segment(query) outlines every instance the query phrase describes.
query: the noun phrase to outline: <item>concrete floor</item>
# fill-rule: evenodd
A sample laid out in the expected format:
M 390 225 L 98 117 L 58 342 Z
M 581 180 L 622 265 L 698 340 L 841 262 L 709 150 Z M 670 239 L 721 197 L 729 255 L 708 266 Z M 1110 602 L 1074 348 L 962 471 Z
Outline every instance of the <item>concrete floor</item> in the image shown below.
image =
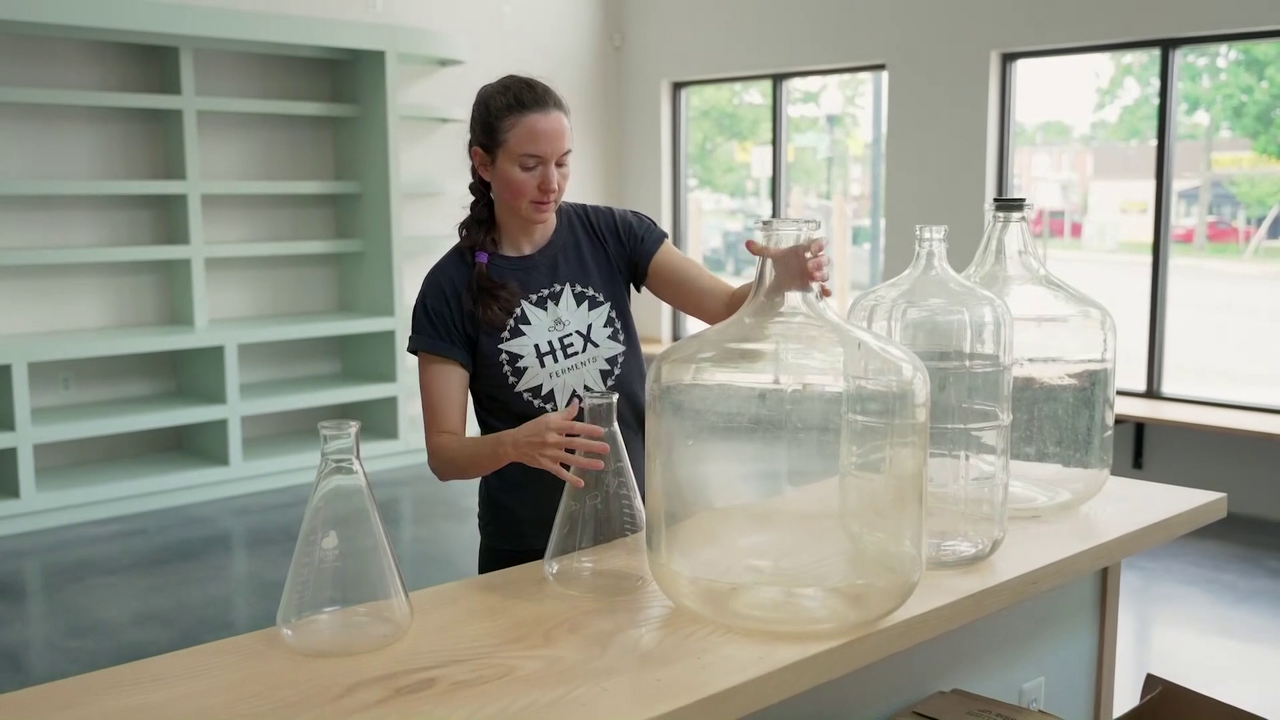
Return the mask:
M 297 488 L 0 539 L 0 693 L 175 650 L 272 625 L 309 489 Z M 1267 717 L 1280 717 L 1280 694 L 1274 693 L 1274 670 L 1280 662 L 1280 526 L 1233 517 L 1169 545 L 1124 562 L 1116 694 L 1116 714 L 1134 705 L 1146 671 L 1154 672 Z M 437 483 L 422 466 L 374 475 L 374 489 L 408 586 L 413 590 L 473 575 L 478 537 L 475 525 L 475 483 Z M 1052 710 L 1052 678 L 1047 678 L 1046 698 Z

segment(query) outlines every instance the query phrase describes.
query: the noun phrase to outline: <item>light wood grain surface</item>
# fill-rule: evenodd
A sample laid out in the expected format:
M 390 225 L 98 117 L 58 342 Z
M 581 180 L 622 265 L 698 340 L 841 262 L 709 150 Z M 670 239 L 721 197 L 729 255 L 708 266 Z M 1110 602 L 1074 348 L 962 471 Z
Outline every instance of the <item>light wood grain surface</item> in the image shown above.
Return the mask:
M 653 585 L 629 598 L 602 603 L 570 597 L 547 585 L 538 563 L 414 592 L 416 619 L 408 637 L 388 649 L 348 659 L 313 659 L 290 654 L 269 629 L 0 696 L 0 718 L 62 718 L 306 718 L 463 717 L 542 718 L 735 717 L 769 705 L 1079 577 L 1113 566 L 1128 556 L 1159 545 L 1226 515 L 1226 497 L 1222 494 L 1113 477 L 1101 495 L 1076 512 L 1054 520 L 1014 520 L 1006 543 L 990 561 L 964 570 L 929 573 L 909 602 L 886 620 L 840 636 L 800 639 L 741 634 L 677 611 Z
M 1257 410 L 1221 407 L 1171 400 L 1118 395 L 1115 401 L 1115 418 L 1135 422 L 1168 425 L 1262 437 L 1280 440 L 1280 413 Z

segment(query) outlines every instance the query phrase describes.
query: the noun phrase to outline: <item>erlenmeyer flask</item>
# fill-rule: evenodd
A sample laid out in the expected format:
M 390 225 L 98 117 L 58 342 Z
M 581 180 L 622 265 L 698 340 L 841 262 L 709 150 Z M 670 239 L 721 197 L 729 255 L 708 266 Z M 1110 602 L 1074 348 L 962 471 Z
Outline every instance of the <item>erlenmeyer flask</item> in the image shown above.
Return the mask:
M 617 394 L 613 392 L 586 392 L 584 399 L 584 422 L 606 428 L 603 440 L 609 447 L 602 470 L 573 469 L 573 474 L 583 480 L 583 488 L 565 484 L 544 560 L 544 572 L 552 583 L 570 592 L 598 596 L 615 596 L 632 592 L 645 584 L 649 578 L 644 546 L 645 515 L 638 489 L 617 420 Z
M 412 609 L 398 564 L 387 537 L 359 455 L 359 421 L 329 420 L 320 423 L 321 459 L 313 489 L 307 506 L 277 616 L 277 628 L 288 645 L 302 653 L 314 655 L 348 655 L 366 652 L 391 644 L 405 635 L 412 621 Z

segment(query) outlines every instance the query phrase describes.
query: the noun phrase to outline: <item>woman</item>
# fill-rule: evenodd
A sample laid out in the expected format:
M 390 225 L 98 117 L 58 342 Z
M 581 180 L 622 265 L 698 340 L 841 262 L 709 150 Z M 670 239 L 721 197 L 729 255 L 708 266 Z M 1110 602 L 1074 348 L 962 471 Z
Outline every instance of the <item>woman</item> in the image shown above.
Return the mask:
M 578 483 L 567 468 L 601 468 L 603 463 L 580 453 L 606 453 L 602 429 L 576 422 L 579 396 L 589 390 L 611 390 L 619 394 L 618 421 L 639 486 L 644 490 L 644 364 L 630 304 L 631 290 L 647 289 L 662 301 L 711 325 L 726 319 L 742 305 L 752 286 L 732 287 L 677 250 L 652 220 L 637 212 L 561 201 L 569 178 L 571 135 L 568 107 L 552 88 L 534 79 L 508 75 L 479 90 L 470 118 L 471 207 L 459 228 L 460 241 L 427 273 L 415 305 L 408 351 L 419 358 L 419 378 L 429 464 L 440 481 L 479 478 L 480 573 L 542 559 L 565 482 Z M 797 286 L 826 281 L 826 261 L 821 242 L 774 252 L 749 240 L 750 253 L 774 257 L 780 280 Z M 482 433 L 478 438 L 465 434 L 468 392 Z

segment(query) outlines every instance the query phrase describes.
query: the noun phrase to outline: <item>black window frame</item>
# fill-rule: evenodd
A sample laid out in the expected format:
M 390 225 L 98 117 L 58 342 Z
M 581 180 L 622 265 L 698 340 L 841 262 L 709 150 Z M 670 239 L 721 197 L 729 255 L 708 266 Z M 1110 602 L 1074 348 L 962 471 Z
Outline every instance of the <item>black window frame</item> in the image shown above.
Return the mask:
M 683 252 L 687 248 L 683 223 L 687 212 L 685 187 L 687 130 L 685 122 L 684 90 L 696 86 L 746 82 L 769 81 L 771 86 L 772 118 L 771 127 L 772 159 L 771 202 L 771 217 L 778 218 L 778 209 L 783 204 L 782 191 L 785 185 L 786 159 L 785 141 L 787 129 L 786 105 L 782 103 L 784 83 L 789 79 L 872 72 L 886 72 L 886 64 L 866 64 L 845 67 L 809 69 L 774 73 L 722 76 L 672 83 L 673 183 L 673 209 L 671 239 L 674 245 Z M 673 307 L 671 312 L 674 341 L 686 336 L 685 315 Z
M 1158 51 L 1160 58 L 1160 89 L 1157 108 L 1154 220 L 1151 271 L 1151 292 L 1147 344 L 1147 384 L 1143 391 L 1117 390 L 1118 395 L 1175 401 L 1208 406 L 1280 413 L 1280 407 L 1269 406 L 1165 393 L 1162 387 L 1163 383 L 1170 219 L 1167 205 L 1172 199 L 1172 154 L 1176 144 L 1167 142 L 1173 126 L 1175 108 L 1172 99 L 1177 86 L 1175 58 L 1177 51 L 1185 47 L 1211 44 L 1256 41 L 1280 41 L 1280 29 L 1202 35 L 1005 53 L 1001 55 L 999 161 L 997 165 L 997 187 L 1001 195 L 1008 194 L 1011 172 L 1015 64 L 1020 60 L 1136 50 Z

